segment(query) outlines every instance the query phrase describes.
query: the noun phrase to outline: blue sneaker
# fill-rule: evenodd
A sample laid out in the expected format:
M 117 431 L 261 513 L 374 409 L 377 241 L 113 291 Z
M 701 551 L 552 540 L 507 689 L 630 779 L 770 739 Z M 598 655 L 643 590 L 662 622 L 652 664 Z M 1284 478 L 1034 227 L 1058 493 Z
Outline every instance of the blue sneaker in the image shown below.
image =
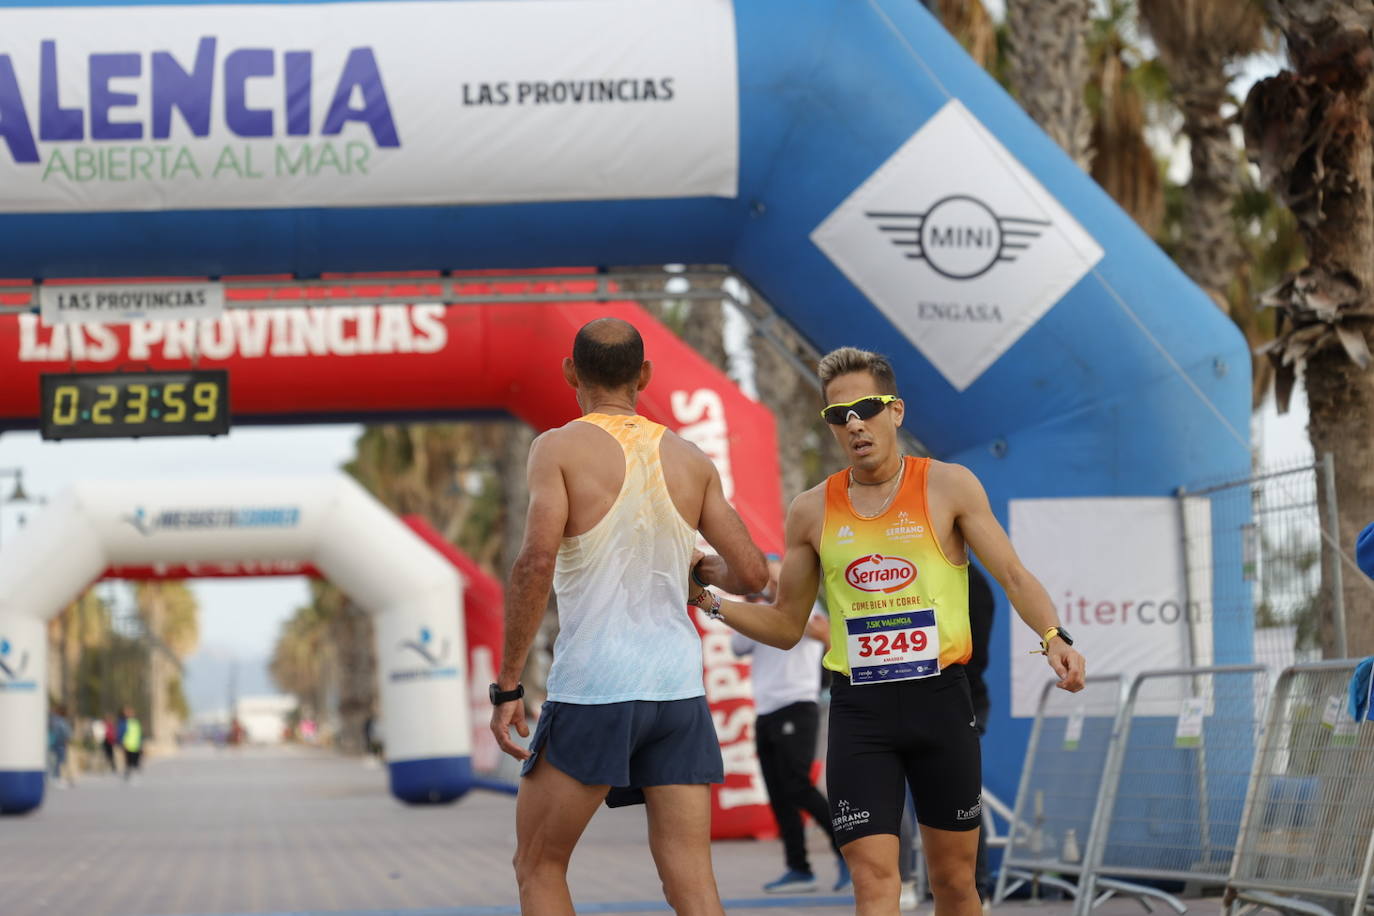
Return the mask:
M 813 874 L 796 870 L 789 869 L 783 876 L 763 886 L 764 892 L 772 894 L 814 892 L 817 888 L 817 883 Z
M 838 867 L 838 874 L 833 889 L 834 892 L 840 892 L 849 889 L 852 885 L 852 881 L 849 868 L 843 857 L 837 857 Z

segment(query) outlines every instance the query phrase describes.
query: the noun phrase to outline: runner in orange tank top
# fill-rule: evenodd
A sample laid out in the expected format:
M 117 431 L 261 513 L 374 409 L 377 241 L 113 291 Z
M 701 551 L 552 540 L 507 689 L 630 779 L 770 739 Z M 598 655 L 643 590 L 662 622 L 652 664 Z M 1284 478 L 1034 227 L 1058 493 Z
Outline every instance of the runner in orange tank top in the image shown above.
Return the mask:
M 901 456 L 896 435 L 905 414 L 891 365 L 882 355 L 844 347 L 825 356 L 818 368 L 826 405 L 823 415 L 849 459 L 849 467 L 796 498 L 789 510 L 786 525 L 786 551 L 774 605 L 721 601 L 706 585 L 728 585 L 733 572 L 721 557 L 705 556 L 693 567 L 693 579 L 704 588 L 692 601 L 753 640 L 782 648 L 792 648 L 801 638 L 818 589 L 824 585 L 833 639 L 823 664 L 834 672 L 827 756 L 827 777 L 833 829 L 853 876 L 857 914 L 897 914 L 899 897 L 898 826 L 907 786 L 915 801 L 938 916 L 979 916 L 981 909 L 974 881 L 981 792 L 980 755 L 971 699 L 963 670 L 970 651 L 966 554 L 970 547 L 1001 585 L 1023 621 L 1034 629 L 1061 689 L 1081 691 L 1086 667 L 1041 583 L 1022 565 L 975 475 L 959 465 Z

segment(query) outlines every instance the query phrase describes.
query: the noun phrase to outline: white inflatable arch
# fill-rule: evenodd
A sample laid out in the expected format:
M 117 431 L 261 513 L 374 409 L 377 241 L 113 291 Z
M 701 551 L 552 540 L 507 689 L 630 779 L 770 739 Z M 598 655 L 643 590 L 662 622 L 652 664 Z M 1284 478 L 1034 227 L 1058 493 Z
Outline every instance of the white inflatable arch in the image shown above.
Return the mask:
M 192 481 L 86 482 L 70 488 L 0 554 L 0 748 L 0 813 L 21 813 L 41 803 L 45 768 L 47 693 L 45 624 L 110 567 L 161 564 L 206 564 L 288 559 L 311 564 L 374 616 L 382 712 L 386 725 L 391 791 L 404 802 L 449 802 L 472 786 L 461 577 L 449 563 L 349 477 L 339 474 L 320 477 Z

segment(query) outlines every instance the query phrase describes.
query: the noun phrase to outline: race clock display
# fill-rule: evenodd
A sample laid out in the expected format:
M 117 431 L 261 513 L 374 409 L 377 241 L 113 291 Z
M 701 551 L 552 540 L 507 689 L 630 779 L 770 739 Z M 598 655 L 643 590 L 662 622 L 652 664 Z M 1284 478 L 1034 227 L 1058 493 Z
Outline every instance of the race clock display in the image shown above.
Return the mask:
M 99 438 L 227 434 L 230 427 L 228 372 L 223 370 L 187 370 L 108 373 L 41 374 L 40 380 L 41 396 L 41 434 L 44 439 Z

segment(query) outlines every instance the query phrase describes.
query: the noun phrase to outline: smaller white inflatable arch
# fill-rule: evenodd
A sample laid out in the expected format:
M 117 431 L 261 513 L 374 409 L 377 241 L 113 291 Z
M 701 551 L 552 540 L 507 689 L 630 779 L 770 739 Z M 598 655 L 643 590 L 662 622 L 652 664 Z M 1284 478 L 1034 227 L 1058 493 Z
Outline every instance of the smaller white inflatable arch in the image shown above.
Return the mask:
M 472 787 L 470 707 L 467 698 L 461 574 L 351 478 L 337 474 L 319 477 L 169 481 L 96 481 L 81 483 L 65 492 L 0 552 L 0 813 L 21 813 L 41 804 L 46 765 L 47 670 L 45 624 L 111 566 L 203 564 L 288 560 L 310 563 L 374 616 L 382 710 L 392 793 L 407 803 L 451 802 Z

